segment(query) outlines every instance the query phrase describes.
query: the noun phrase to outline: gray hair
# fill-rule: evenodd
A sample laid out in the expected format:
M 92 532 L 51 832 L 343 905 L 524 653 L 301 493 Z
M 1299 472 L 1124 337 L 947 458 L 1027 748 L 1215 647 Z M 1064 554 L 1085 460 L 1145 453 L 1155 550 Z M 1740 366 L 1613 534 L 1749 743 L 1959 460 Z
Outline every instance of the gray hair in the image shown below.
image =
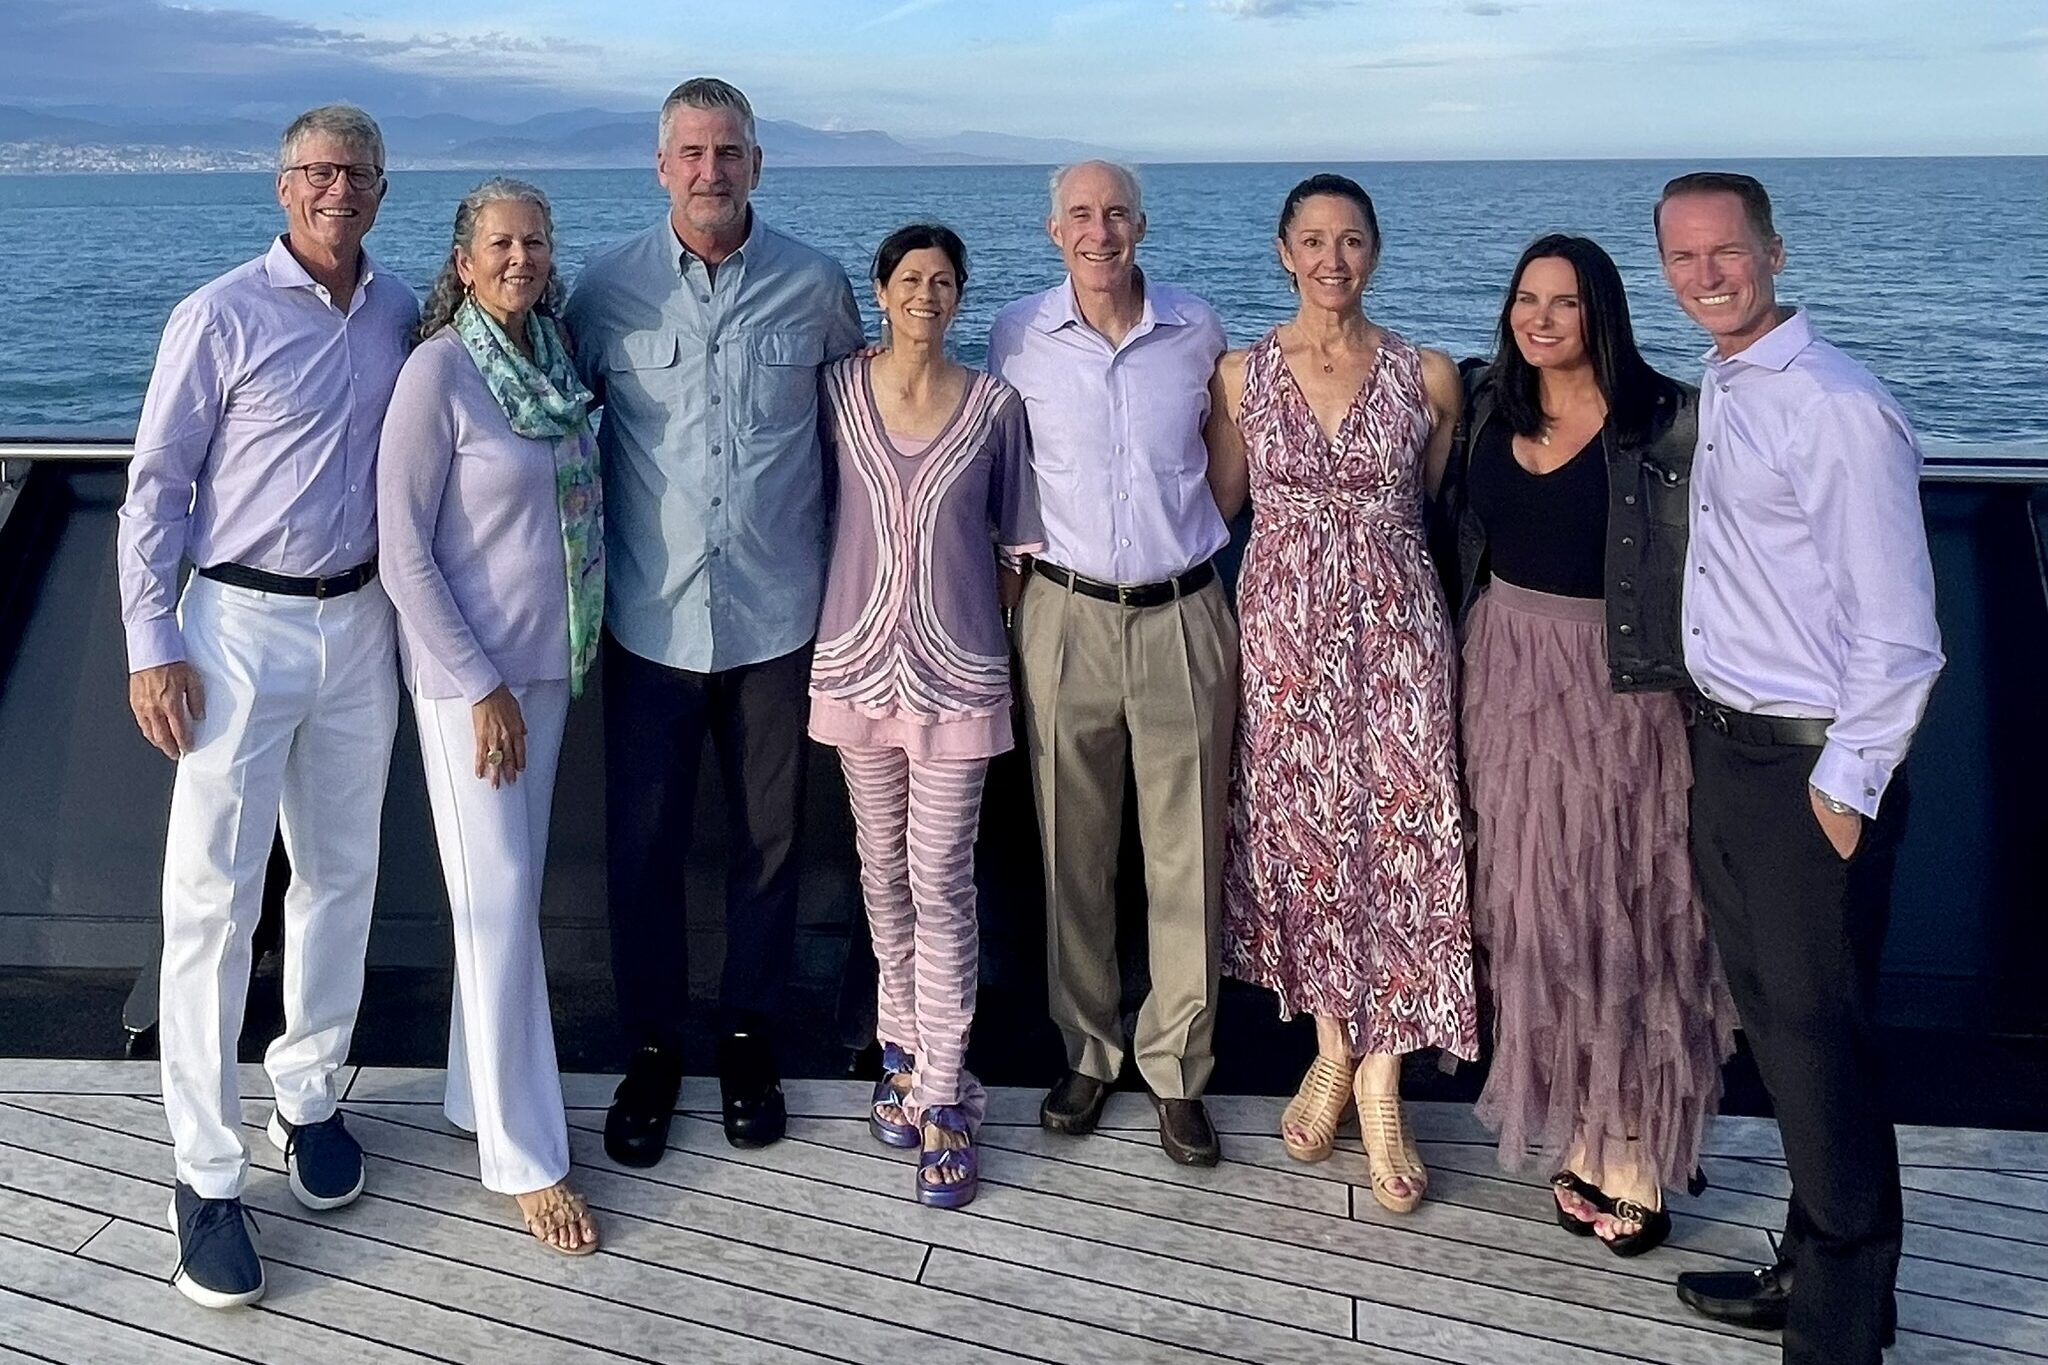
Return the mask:
M 301 114 L 286 127 L 280 139 L 278 166 L 281 173 L 294 164 L 300 142 L 310 136 L 323 133 L 368 153 L 373 163 L 382 168 L 385 163 L 385 144 L 378 124 L 363 109 L 347 104 L 331 104 L 314 108 Z
M 1120 181 L 1129 201 L 1129 210 L 1141 222 L 1144 218 L 1142 185 L 1135 169 L 1122 163 L 1104 159 L 1089 159 L 1061 166 L 1052 171 L 1049 178 L 1049 187 L 1052 213 L 1057 216 L 1062 210 L 1062 190 L 1067 179 L 1074 173 L 1083 169 L 1096 168 L 1108 171 Z
M 449 324 L 467 293 L 457 267 L 457 252 L 471 252 L 479 216 L 487 205 L 500 202 L 531 203 L 539 209 L 550 248 L 555 240 L 550 202 L 544 192 L 531 183 L 508 177 L 495 177 L 482 182 L 465 195 L 456 209 L 449 254 L 431 289 L 411 339 L 417 345 Z M 566 294 L 558 271 L 551 259 L 549 279 L 537 307 L 544 315 L 557 316 Z
M 748 146 L 758 147 L 754 114 L 746 95 L 730 83 L 714 77 L 699 77 L 685 81 L 669 93 L 661 107 L 658 124 L 658 149 L 666 146 L 674 111 L 681 106 L 701 110 L 732 110 L 737 112 L 742 121 Z

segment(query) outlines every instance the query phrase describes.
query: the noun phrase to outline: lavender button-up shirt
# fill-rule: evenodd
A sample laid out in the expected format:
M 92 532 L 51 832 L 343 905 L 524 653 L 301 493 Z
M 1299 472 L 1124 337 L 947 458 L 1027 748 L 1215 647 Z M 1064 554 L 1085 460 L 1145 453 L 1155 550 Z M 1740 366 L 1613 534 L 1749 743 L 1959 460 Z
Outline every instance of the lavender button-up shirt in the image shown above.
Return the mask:
M 186 652 L 175 614 L 180 561 L 206 566 L 229 562 L 298 578 L 336 574 L 370 560 L 376 552 L 374 465 L 384 413 L 405 354 L 405 335 L 419 317 L 416 297 L 401 280 L 381 274 L 367 254 L 345 314 L 278 239 L 266 254 L 215 279 L 176 305 L 167 323 L 141 415 L 117 536 L 118 575 L 130 671 L 183 660 Z
M 1935 615 L 1933 578 L 1919 493 L 1922 454 L 1904 413 L 1878 380 L 1853 359 L 1815 335 L 1801 310 L 1732 358 L 1708 351 L 1702 384 L 1683 609 L 1686 666 L 1707 698 L 1755 714 L 1832 718 L 1810 781 L 1824 794 L 1873 817 L 1892 773 L 1903 759 L 1944 660 Z
M 1207 451 L 1203 440 L 1210 376 L 1227 343 L 1216 313 L 1192 293 L 1145 280 L 1141 320 L 1116 347 L 1081 318 L 1070 281 L 1005 307 L 992 326 L 988 346 L 989 370 L 1019 391 L 1026 403 L 1045 539 L 1043 558 L 1098 581 L 1135 584 L 1161 581 L 1201 564 L 1225 546 L 1229 535 L 1207 483 Z

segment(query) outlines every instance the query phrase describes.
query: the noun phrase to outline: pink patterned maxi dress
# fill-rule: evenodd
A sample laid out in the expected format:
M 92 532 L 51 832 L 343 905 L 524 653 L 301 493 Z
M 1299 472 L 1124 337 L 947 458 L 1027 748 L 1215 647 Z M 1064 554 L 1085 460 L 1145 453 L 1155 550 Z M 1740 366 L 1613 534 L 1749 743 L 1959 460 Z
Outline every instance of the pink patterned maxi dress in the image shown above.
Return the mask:
M 1453 635 L 1422 532 L 1422 460 L 1432 422 L 1417 349 L 1386 332 L 1373 371 L 1330 440 L 1322 431 L 1270 332 L 1249 353 L 1239 425 L 1246 442 L 1255 519 L 1238 586 L 1243 678 L 1224 879 L 1224 965 L 1229 974 L 1274 989 L 1284 1016 L 1306 1011 L 1346 1020 L 1354 1053 L 1400 1053 L 1434 1045 L 1467 1060 L 1478 1055 L 1472 948 L 1456 769 Z

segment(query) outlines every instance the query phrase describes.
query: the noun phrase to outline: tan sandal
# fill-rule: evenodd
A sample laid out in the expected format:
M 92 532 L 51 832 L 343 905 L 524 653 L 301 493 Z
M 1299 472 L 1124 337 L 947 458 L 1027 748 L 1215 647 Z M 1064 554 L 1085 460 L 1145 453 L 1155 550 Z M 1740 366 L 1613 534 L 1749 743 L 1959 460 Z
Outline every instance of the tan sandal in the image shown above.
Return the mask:
M 567 1247 L 553 1240 L 556 1233 L 566 1228 L 583 1224 L 588 1218 L 588 1207 L 584 1198 L 562 1181 L 550 1187 L 514 1199 L 539 1197 L 542 1201 L 529 1212 L 523 1205 L 520 1210 L 527 1229 L 534 1239 L 550 1250 L 565 1256 L 584 1256 L 594 1253 L 599 1247 L 596 1239 Z
M 1352 1107 L 1352 1068 L 1347 1064 L 1319 1054 L 1303 1077 L 1296 1095 L 1283 1112 L 1281 1127 L 1283 1142 L 1290 1156 L 1305 1162 L 1317 1162 L 1325 1159 L 1332 1153 L 1337 1127 Z M 1289 1131 L 1297 1127 L 1309 1136 L 1307 1141 L 1300 1141 Z
M 1427 1189 L 1428 1173 L 1406 1128 L 1399 1094 L 1366 1092 L 1361 1085 L 1355 1093 L 1362 1145 L 1368 1158 L 1372 1192 L 1377 1202 L 1388 1211 L 1400 1214 L 1411 1213 L 1421 1202 Z M 1408 1195 L 1397 1195 L 1390 1186 L 1393 1180 L 1404 1180 L 1410 1189 Z

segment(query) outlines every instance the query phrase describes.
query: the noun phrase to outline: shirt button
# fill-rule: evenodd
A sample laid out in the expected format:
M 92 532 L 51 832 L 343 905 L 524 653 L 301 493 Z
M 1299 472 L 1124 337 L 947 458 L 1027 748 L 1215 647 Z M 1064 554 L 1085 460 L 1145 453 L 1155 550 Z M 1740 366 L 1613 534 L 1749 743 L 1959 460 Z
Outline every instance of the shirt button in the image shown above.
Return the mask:
M 1711 510 L 1710 505 L 1703 503 L 1700 506 L 1700 511 L 1704 514 L 1708 514 Z
M 1623 673 L 1620 680 L 1625 685 L 1632 685 L 1635 680 L 1634 675 L 1627 673 Z
M 709 553 L 710 557 L 719 557 L 722 552 L 720 547 L 715 546 L 710 548 Z
M 1878 793 L 1874 787 L 1865 787 L 1864 794 L 1869 797 L 1875 797 Z
M 715 496 L 710 499 L 710 506 L 714 507 L 718 507 L 722 505 L 722 497 Z
M 700 302 L 707 304 L 711 301 L 710 294 L 700 294 L 699 297 Z
M 1704 564 L 1697 566 L 1696 572 L 1700 575 L 1705 575 L 1707 571 Z
M 1624 496 L 1624 501 L 1626 505 L 1633 506 L 1637 500 L 1636 495 L 1632 494 L 1628 494 Z
M 1710 442 L 1705 444 L 1704 449 L 1710 452 L 1714 450 L 1714 445 Z
M 710 397 L 710 403 L 714 406 L 722 404 L 722 396 L 714 393 Z
M 1691 629 L 1690 633 L 1696 637 L 1701 636 L 1701 629 L 1696 627 Z
M 720 349 L 719 344 L 715 342 L 711 342 L 708 347 L 709 353 L 713 355 L 718 354 Z
M 348 490 L 352 493 L 355 493 L 359 491 L 357 485 L 351 484 Z
M 1619 580 L 1618 586 L 1623 592 L 1628 592 L 1632 591 L 1632 581 L 1626 578 Z
M 1633 634 L 1633 627 L 1628 623 L 1624 622 L 1617 627 L 1618 633 L 1624 636 L 1629 636 Z
M 1128 493 L 1120 491 L 1118 495 L 1120 501 L 1128 501 Z
M 1625 535 L 1620 540 L 1621 546 L 1630 547 L 1634 545 L 1634 537 Z
M 717 455 L 723 452 L 721 443 L 715 442 L 710 445 L 710 454 Z
M 1120 538 L 1119 543 L 1120 547 L 1129 547 L 1130 543 L 1129 538 Z

